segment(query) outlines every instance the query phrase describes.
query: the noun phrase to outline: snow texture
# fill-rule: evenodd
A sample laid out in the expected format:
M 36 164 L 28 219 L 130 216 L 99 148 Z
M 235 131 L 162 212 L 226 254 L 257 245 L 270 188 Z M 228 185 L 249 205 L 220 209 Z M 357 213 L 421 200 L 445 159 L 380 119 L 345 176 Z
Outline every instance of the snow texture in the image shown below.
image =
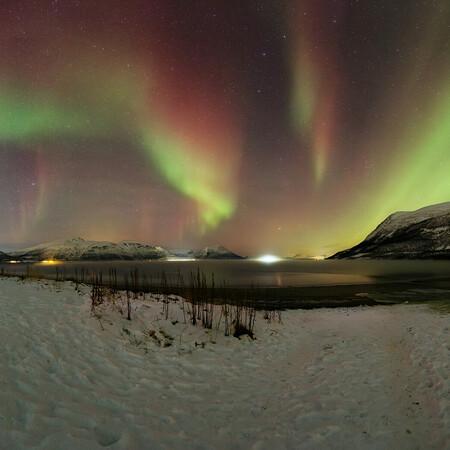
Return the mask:
M 71 284 L 1 278 L 0 283 L 0 340 L 0 449 L 44 448 L 181 449 L 191 448 L 314 449 L 334 448 L 409 449 L 444 449 L 450 444 L 449 373 L 449 312 L 424 305 L 283 311 L 282 323 L 267 323 L 259 313 L 255 328 L 256 340 L 227 337 L 184 323 L 180 299 L 171 301 L 168 321 L 161 314 L 164 303 L 159 298 L 132 300 L 132 321 L 127 320 L 118 312 L 122 305 L 98 307 L 94 315 L 90 307 L 88 287 L 81 286 L 78 293 Z

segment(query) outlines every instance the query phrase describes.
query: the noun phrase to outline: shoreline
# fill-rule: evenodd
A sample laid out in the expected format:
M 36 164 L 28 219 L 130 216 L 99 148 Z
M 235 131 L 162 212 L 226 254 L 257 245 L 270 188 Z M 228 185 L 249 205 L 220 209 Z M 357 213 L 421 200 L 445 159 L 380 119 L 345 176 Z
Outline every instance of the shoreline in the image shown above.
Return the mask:
M 443 304 L 450 303 L 450 278 L 439 277 L 435 279 L 417 280 L 406 282 L 387 281 L 376 283 L 328 285 L 322 286 L 312 286 L 284 287 L 272 286 L 251 288 L 233 287 L 226 287 L 227 298 L 223 300 L 220 296 L 221 289 L 216 289 L 211 302 L 217 305 L 226 303 L 233 304 L 240 302 L 243 298 L 254 305 L 256 310 L 285 310 L 351 307 L 387 305 L 392 305 L 405 303 L 423 303 L 438 302 Z M 184 287 L 153 285 L 144 289 L 140 285 L 135 292 L 150 293 L 158 292 L 168 295 L 186 296 L 190 289 L 189 287 Z M 11 274 L 0 276 L 6 278 L 16 278 L 24 280 L 46 280 L 56 282 L 70 282 L 87 286 L 91 289 L 94 283 L 86 282 L 77 282 L 70 277 L 58 280 L 51 276 L 40 276 Z M 127 286 L 122 283 L 116 283 L 114 289 L 125 291 Z M 99 283 L 106 288 L 110 287 L 109 282 Z M 132 291 L 133 287 L 129 285 L 128 288 Z

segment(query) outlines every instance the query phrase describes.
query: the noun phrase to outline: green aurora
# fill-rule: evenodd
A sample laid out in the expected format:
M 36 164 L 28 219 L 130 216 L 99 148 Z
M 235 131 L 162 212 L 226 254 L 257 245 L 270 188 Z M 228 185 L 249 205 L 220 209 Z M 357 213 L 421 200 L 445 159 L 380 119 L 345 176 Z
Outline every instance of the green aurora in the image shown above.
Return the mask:
M 107 10 L 99 6 L 55 7 L 39 0 L 33 8 L 24 2 L 9 2 L 0 44 L 0 131 L 1 211 L 7 211 L 1 222 L 1 242 L 37 242 L 83 233 L 85 238 L 118 240 L 133 238 L 161 245 L 198 247 L 219 243 L 246 255 L 269 251 L 281 254 L 327 255 L 359 242 L 386 216 L 398 210 L 410 210 L 450 200 L 450 75 L 448 22 L 450 5 L 442 0 L 421 5 L 409 1 L 396 6 L 386 0 L 371 6 L 342 2 L 331 7 L 324 1 L 285 2 L 285 14 L 280 14 L 280 5 L 267 4 L 264 20 L 246 4 L 235 5 L 233 12 L 224 6 L 201 5 L 189 15 L 180 1 L 173 8 L 158 0 L 144 14 L 138 1 L 119 3 Z M 229 27 L 219 27 L 213 19 L 220 17 Z M 101 223 L 108 223 L 106 237 Z

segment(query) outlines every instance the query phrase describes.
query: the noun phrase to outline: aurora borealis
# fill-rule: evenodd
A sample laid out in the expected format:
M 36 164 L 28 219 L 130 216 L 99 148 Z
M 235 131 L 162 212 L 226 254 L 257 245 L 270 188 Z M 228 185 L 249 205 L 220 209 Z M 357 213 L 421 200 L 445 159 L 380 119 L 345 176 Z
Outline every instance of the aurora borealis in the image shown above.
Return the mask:
M 135 239 L 155 245 L 190 248 L 221 244 L 240 254 L 327 255 L 361 241 L 384 217 L 398 210 L 409 210 L 450 200 L 450 2 L 443 0 L 366 2 L 354 0 L 231 1 L 135 0 L 125 1 L 4 0 L 0 7 L 0 244 L 37 243 L 72 236 L 101 240 Z

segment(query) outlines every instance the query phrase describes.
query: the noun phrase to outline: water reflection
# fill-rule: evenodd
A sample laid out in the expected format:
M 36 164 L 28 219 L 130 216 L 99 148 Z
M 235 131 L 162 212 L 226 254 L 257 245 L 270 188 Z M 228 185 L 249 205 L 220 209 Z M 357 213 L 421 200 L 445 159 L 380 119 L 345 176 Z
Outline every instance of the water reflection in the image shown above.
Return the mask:
M 181 276 L 187 281 L 191 273 L 198 270 L 206 275 L 207 282 L 211 282 L 213 273 L 216 284 L 225 282 L 231 287 L 247 287 L 252 284 L 262 287 L 286 287 L 351 285 L 408 282 L 414 280 L 429 280 L 437 285 L 444 282 L 438 280 L 450 279 L 450 261 L 383 261 L 379 260 L 339 261 L 306 261 L 286 260 L 265 264 L 250 260 L 229 260 L 225 261 L 211 260 L 209 261 L 118 261 L 96 262 L 71 262 L 49 261 L 37 264 L 4 264 L 0 266 L 2 270 L 17 274 L 31 274 L 49 277 L 74 276 L 84 270 L 87 274 L 102 273 L 105 278 L 111 269 L 116 270 L 118 281 L 129 275 L 131 270 L 137 269 L 141 277 L 145 276 L 155 282 L 160 279 L 163 271 L 169 281 L 175 282 Z

